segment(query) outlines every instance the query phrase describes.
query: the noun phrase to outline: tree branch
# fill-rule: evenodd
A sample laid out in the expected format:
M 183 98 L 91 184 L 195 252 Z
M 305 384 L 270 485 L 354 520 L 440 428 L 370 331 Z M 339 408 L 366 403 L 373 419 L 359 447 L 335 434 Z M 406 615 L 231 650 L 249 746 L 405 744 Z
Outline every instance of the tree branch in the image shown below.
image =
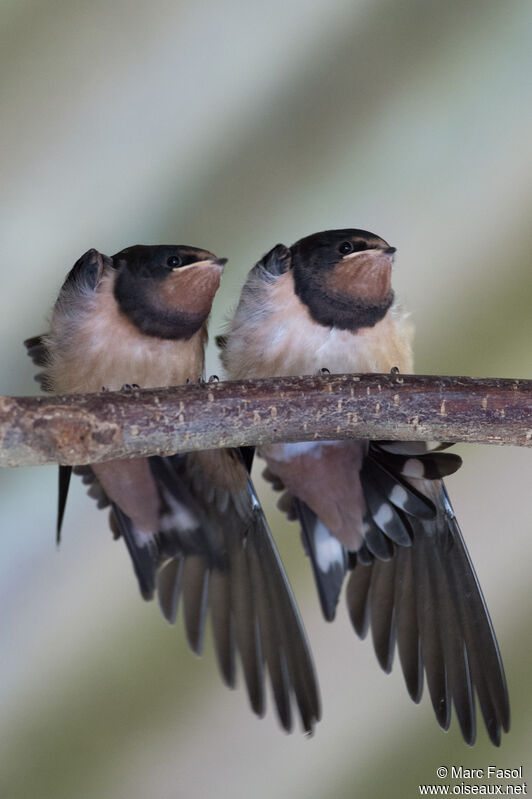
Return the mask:
M 259 445 L 268 442 L 356 438 L 457 441 L 532 446 L 532 381 L 387 374 L 362 375 L 327 375 L 191 385 L 163 389 L 108 392 L 98 394 L 32 397 L 0 397 L 0 466 L 35 465 L 54 463 L 78 465 L 119 458 L 164 454 L 239 445 Z

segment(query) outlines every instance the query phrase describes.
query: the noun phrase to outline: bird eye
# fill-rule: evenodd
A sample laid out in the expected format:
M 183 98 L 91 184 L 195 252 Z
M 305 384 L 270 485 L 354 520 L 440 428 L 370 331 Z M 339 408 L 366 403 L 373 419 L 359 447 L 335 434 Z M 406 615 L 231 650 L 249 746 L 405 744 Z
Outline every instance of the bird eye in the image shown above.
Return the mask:
M 365 241 L 361 240 L 356 240 L 354 241 L 347 241 L 343 242 L 339 245 L 338 250 L 342 255 L 345 255 L 351 253 L 363 251 L 368 249 L 368 245 Z
M 172 256 L 167 259 L 167 265 L 172 268 L 176 268 L 182 265 L 182 259 L 178 256 Z

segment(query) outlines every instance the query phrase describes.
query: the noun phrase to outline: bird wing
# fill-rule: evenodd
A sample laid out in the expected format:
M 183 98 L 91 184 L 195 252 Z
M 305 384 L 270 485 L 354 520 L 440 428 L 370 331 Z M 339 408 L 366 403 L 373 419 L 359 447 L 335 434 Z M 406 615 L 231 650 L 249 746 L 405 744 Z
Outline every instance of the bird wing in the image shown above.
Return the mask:
M 383 560 L 372 550 L 371 558 L 359 559 L 357 555 L 346 593 L 349 614 L 356 632 L 363 638 L 370 627 L 378 661 L 385 672 L 391 670 L 396 643 L 407 688 L 414 702 L 420 701 L 425 673 L 429 692 L 437 720 L 445 730 L 449 727 L 453 703 L 464 739 L 471 745 L 476 737 L 475 692 L 491 740 L 496 746 L 500 744 L 501 730 L 509 730 L 509 700 L 500 651 L 481 589 L 442 479 L 461 465 L 457 455 L 439 452 L 418 452 L 408 444 L 375 442 L 371 447 L 361 478 L 366 498 L 371 490 L 387 500 L 385 507 L 392 506 L 410 536 L 411 546 L 405 546 L 392 539 L 392 557 Z M 387 535 L 386 525 L 381 523 L 378 531 Z
M 117 536 L 123 537 L 131 558 L 143 598 L 150 599 L 157 594 L 162 613 L 170 623 L 174 624 L 181 599 L 187 639 L 192 650 L 201 654 L 207 615 L 210 616 L 217 658 L 223 679 L 232 688 L 236 683 L 236 655 L 238 651 L 252 710 L 261 717 L 266 711 L 265 682 L 268 673 L 281 726 L 289 732 L 293 726 L 292 699 L 293 695 L 305 731 L 311 733 L 321 714 L 319 691 L 311 652 L 295 599 L 246 467 L 245 457 L 237 450 L 218 450 L 163 457 L 110 462 L 75 468 L 89 487 L 89 493 L 101 507 L 111 506 L 110 526 Z
M 291 695 L 294 694 L 304 729 L 310 733 L 321 712 L 316 677 L 308 643 L 295 600 L 242 456 L 238 450 L 215 450 L 152 460 L 152 471 L 160 485 L 166 479 L 166 489 L 176 498 L 176 485 L 188 493 L 190 503 L 187 507 L 202 527 L 204 545 L 191 552 L 172 552 L 169 542 L 173 539 L 171 529 L 157 537 L 162 550 L 161 567 L 157 574 L 157 590 L 163 614 L 172 622 L 175 618 L 179 596 L 183 598 L 185 625 L 190 646 L 195 652 L 200 652 L 206 615 L 209 609 L 218 661 L 224 680 L 232 687 L 235 683 L 235 649 L 239 652 L 252 709 L 260 716 L 265 712 L 264 671 L 269 673 L 279 719 L 286 730 L 292 729 Z
M 474 743 L 476 731 L 474 696 L 476 692 L 490 739 L 499 745 L 502 731 L 509 728 L 509 702 L 500 652 L 482 593 L 442 479 L 458 469 L 462 461 L 457 455 L 441 451 L 446 445 L 432 447 L 416 442 L 339 442 L 333 445 L 324 442 L 304 445 L 275 445 L 262 451 L 268 464 L 266 476 L 278 490 L 286 489 L 279 504 L 301 522 L 304 545 L 312 565 L 325 618 L 332 620 L 345 573 L 352 568 L 345 595 L 353 627 L 362 638 L 371 627 L 374 648 L 382 669 L 391 671 L 396 640 L 407 689 L 416 703 L 421 699 L 424 673 L 438 722 L 445 728 L 449 726 L 453 702 L 465 741 Z M 350 544 L 344 528 L 357 521 L 358 506 L 360 523 Z M 358 459 L 351 447 L 360 446 Z M 349 490 L 343 481 L 347 474 Z

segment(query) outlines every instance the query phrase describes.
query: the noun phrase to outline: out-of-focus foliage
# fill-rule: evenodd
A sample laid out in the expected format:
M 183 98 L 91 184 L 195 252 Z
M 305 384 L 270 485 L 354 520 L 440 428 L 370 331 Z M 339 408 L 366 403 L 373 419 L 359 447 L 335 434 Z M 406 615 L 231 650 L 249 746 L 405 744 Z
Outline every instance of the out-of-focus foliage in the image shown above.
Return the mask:
M 1 8 L 0 79 L 2 102 L 1 157 L 1 393 L 33 393 L 33 368 L 20 345 L 23 338 L 41 332 L 63 276 L 79 255 L 91 246 L 110 254 L 134 243 L 189 243 L 230 258 L 211 322 L 216 331 L 236 299 L 246 271 L 269 247 L 330 226 L 372 229 L 398 248 L 395 285 L 413 313 L 418 331 L 417 368 L 419 372 L 530 377 L 532 329 L 532 181 L 532 5 L 494 0 L 407 0 L 313 0 L 290 2 L 95 0 L 6 0 Z M 476 749 L 467 749 L 454 726 L 448 735 L 438 730 L 426 697 L 418 708 L 409 701 L 397 667 L 389 678 L 380 673 L 369 642 L 356 641 L 341 604 L 334 626 L 321 621 L 312 581 L 295 529 L 273 511 L 273 525 L 296 588 L 315 653 L 323 694 L 324 718 L 312 740 L 281 734 L 272 715 L 259 722 L 251 715 L 243 690 L 230 694 L 218 677 L 209 641 L 202 662 L 187 651 L 181 626 L 167 628 L 154 606 L 141 603 L 123 544 L 112 542 L 105 521 L 77 485 L 65 521 L 65 539 L 59 554 L 54 552 L 55 470 L 21 469 L 1 473 L 3 547 L 0 569 L 1 698 L 0 795 L 9 799 L 91 797 L 290 797 L 417 796 L 419 782 L 435 782 L 438 765 L 523 767 L 530 781 L 532 636 L 530 632 L 531 454 L 517 449 L 461 447 L 466 466 L 448 484 L 487 599 L 505 659 L 513 709 L 513 727 L 499 751 L 492 750 L 482 729 Z M 215 352 L 209 351 L 209 371 L 219 373 Z

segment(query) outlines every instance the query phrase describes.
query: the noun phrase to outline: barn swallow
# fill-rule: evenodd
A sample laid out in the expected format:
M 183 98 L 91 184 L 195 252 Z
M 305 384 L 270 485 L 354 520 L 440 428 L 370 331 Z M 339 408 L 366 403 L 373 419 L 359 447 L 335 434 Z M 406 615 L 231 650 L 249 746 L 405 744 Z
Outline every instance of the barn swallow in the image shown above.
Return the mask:
M 345 440 L 271 444 L 258 450 L 267 463 L 265 476 L 282 495 L 278 505 L 301 524 L 303 542 L 312 564 L 324 618 L 332 621 L 344 579 L 350 572 L 346 590 L 348 611 L 355 630 L 363 638 L 370 627 L 377 658 L 384 671 L 390 672 L 396 643 L 408 691 L 415 702 L 420 702 L 425 676 L 437 720 L 445 730 L 449 727 L 453 702 L 465 742 L 472 744 L 476 736 L 475 691 L 489 736 L 499 746 L 502 731 L 509 729 L 509 704 L 503 665 L 488 611 L 442 478 L 460 468 L 461 458 L 436 445 L 411 442 Z M 395 300 L 391 279 L 395 249 L 378 236 L 360 229 L 324 231 L 301 239 L 289 248 L 278 244 L 255 265 L 245 283 L 236 312 L 220 342 L 223 364 L 230 379 L 315 374 L 323 367 L 334 373 L 388 372 L 397 367 L 402 373 L 412 373 L 412 324 L 404 308 Z
M 125 539 L 143 597 L 150 600 L 156 592 L 163 615 L 171 624 L 175 621 L 179 596 L 183 597 L 185 630 L 192 650 L 200 655 L 208 609 L 220 669 L 225 683 L 234 688 L 238 650 L 252 709 L 261 717 L 265 711 L 265 672 L 269 673 L 280 723 L 288 732 L 292 727 L 292 698 L 294 694 L 304 729 L 310 733 L 320 716 L 320 702 L 311 653 L 292 592 L 249 476 L 250 462 L 245 451 L 232 449 L 113 461 L 77 468 L 100 507 L 110 506 L 110 525 L 116 536 Z M 208 318 L 226 260 L 194 247 L 136 245 L 109 257 L 91 249 L 78 260 L 65 280 L 53 310 L 49 333 L 25 341 L 30 356 L 44 371 L 37 377 L 45 390 L 62 394 L 118 390 L 132 384 L 144 388 L 177 385 L 202 378 Z M 62 465 L 60 472 L 58 531 L 61 527 L 71 469 Z

